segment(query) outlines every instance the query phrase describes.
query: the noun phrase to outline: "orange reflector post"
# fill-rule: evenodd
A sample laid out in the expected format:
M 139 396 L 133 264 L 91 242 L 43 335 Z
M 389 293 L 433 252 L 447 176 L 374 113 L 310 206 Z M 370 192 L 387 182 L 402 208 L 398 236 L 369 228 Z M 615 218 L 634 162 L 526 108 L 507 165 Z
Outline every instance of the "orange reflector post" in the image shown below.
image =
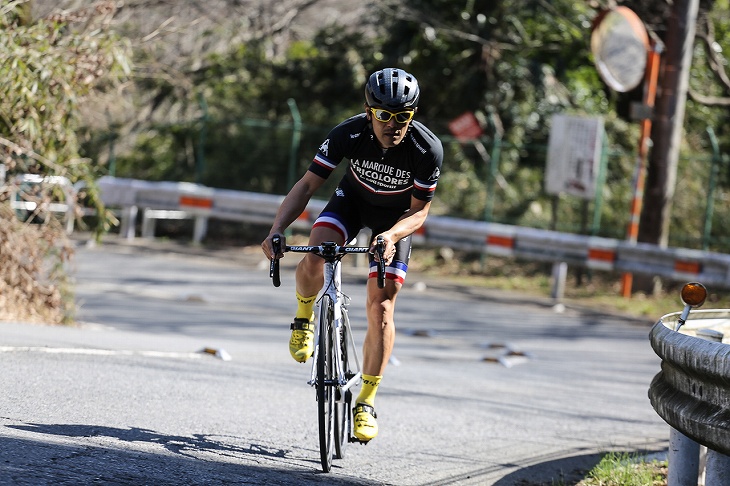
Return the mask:
M 684 285 L 681 291 L 681 299 L 684 304 L 694 307 L 698 307 L 703 304 L 707 296 L 707 291 L 704 285 L 698 282 L 692 282 Z

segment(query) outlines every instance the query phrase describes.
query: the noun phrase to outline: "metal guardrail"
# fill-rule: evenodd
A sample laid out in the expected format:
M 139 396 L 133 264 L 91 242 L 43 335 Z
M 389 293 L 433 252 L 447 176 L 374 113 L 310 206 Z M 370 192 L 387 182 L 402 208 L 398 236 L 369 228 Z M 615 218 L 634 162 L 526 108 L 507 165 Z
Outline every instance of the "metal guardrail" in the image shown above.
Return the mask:
M 682 328 L 682 333 L 675 331 L 681 312 L 665 315 L 655 324 L 650 333 L 651 346 L 662 360 L 661 371 L 653 379 L 648 392 L 651 403 L 657 414 L 671 426 L 670 439 L 668 486 L 696 485 L 701 468 L 699 445 L 707 447 L 704 485 L 730 484 L 730 345 L 722 342 L 726 331 L 730 330 L 730 309 L 693 310 Z
M 71 233 L 74 228 L 75 219 L 74 214 L 76 207 L 76 190 L 68 178 L 60 176 L 44 176 L 33 174 L 23 174 L 14 177 L 10 182 L 10 205 L 21 220 L 25 220 L 37 218 L 42 219 L 51 214 L 59 214 L 65 224 L 67 233 Z M 4 166 L 0 174 L 4 180 L 5 174 Z
M 455 249 L 548 262 L 563 262 L 592 269 L 654 275 L 678 281 L 699 281 L 716 288 L 730 288 L 730 255 L 705 251 L 680 248 L 662 248 L 654 245 L 508 225 L 430 215 L 425 224 L 414 236 L 414 243 L 432 246 L 449 246 Z M 154 223 L 157 219 L 172 218 L 191 218 L 197 220 L 193 240 L 199 243 L 205 235 L 206 223 L 209 218 L 264 224 L 272 222 L 283 196 L 217 189 L 188 183 L 155 182 L 105 177 L 98 181 L 102 201 L 108 206 L 122 209 L 122 235 L 128 238 L 135 237 L 134 224 L 138 211 L 142 209 L 142 237 L 154 236 Z M 306 210 L 293 226 L 302 229 L 308 228 L 324 206 L 325 201 L 311 200 Z
M 663 317 L 650 331 L 651 346 L 662 361 L 662 371 L 653 379 L 649 392 L 652 405 L 660 416 L 672 426 L 694 440 L 715 450 L 730 456 L 730 345 L 672 331 L 680 313 L 675 313 Z M 684 329 L 700 329 L 716 327 L 718 322 L 730 323 L 730 309 L 724 310 L 695 310 L 690 314 Z

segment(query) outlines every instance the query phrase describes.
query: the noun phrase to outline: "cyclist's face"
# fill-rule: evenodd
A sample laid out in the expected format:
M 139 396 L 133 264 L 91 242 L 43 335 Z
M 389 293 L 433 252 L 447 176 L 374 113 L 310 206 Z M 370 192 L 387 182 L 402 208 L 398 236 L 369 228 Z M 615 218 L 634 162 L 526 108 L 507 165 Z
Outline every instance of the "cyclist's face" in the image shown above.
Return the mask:
M 378 142 L 382 148 L 390 148 L 396 146 L 404 139 L 411 121 L 402 124 L 397 122 L 393 116 L 388 122 L 382 122 L 375 119 L 371 112 L 369 107 L 365 105 L 367 119 L 372 122 L 373 131 Z

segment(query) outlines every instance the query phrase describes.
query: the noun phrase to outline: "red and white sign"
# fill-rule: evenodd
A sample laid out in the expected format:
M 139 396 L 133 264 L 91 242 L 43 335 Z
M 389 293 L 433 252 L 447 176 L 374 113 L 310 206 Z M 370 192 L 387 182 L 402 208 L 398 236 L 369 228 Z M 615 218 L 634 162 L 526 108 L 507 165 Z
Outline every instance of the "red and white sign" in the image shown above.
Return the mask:
M 479 138 L 483 135 L 483 131 L 475 115 L 471 112 L 466 112 L 449 122 L 448 127 L 452 134 L 460 141 L 467 141 Z

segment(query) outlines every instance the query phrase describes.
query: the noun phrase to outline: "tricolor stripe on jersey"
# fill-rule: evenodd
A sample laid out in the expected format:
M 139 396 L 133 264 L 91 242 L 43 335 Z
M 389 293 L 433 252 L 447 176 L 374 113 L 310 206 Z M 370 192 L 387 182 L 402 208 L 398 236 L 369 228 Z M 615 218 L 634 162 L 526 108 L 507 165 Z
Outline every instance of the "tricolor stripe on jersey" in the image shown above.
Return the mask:
M 414 184 L 416 189 L 428 192 L 434 192 L 436 188 L 437 184 L 437 182 L 429 182 L 431 181 L 426 182 L 416 179 L 414 179 Z
M 337 164 L 333 162 L 329 159 L 318 153 L 314 156 L 313 162 L 329 172 L 332 172 L 336 168 Z

